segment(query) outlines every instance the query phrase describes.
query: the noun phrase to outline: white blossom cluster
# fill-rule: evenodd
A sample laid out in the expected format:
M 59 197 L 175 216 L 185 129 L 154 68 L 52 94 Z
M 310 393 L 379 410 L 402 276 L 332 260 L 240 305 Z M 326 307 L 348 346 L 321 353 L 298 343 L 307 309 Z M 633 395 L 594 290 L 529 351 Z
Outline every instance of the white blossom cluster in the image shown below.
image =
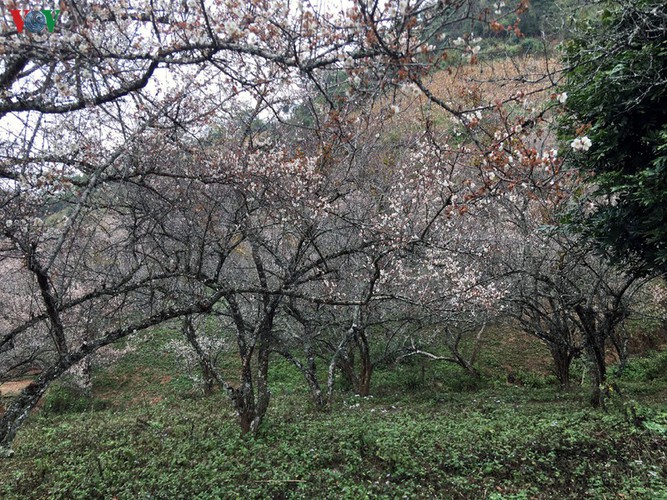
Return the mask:
M 164 351 L 174 356 L 179 364 L 180 368 L 192 382 L 196 386 L 201 386 L 204 382 L 199 359 L 197 354 L 192 346 L 186 341 L 182 339 L 173 339 L 164 346 Z M 221 353 L 227 351 L 230 347 L 230 343 L 228 339 L 207 335 L 198 335 L 198 342 L 204 353 L 214 362 Z
M 581 136 L 583 137 L 578 137 L 573 140 L 570 145 L 574 151 L 588 151 L 592 145 L 592 141 L 586 136 Z

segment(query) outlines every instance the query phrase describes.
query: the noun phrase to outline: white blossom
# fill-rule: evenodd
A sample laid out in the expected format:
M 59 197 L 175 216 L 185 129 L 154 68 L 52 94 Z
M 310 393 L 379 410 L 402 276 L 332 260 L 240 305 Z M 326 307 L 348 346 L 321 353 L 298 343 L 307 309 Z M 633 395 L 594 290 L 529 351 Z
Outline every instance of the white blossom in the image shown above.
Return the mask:
M 418 86 L 414 83 L 409 83 L 407 84 L 402 85 L 401 89 L 407 96 L 415 98 L 420 96 L 421 92 Z
M 241 34 L 241 31 L 237 23 L 233 20 L 230 20 L 225 23 L 225 30 L 229 36 L 233 36 L 231 37 L 237 36 Z
M 586 136 L 576 138 L 572 141 L 570 145 L 573 150 L 578 151 L 588 151 L 592 145 L 592 141 Z

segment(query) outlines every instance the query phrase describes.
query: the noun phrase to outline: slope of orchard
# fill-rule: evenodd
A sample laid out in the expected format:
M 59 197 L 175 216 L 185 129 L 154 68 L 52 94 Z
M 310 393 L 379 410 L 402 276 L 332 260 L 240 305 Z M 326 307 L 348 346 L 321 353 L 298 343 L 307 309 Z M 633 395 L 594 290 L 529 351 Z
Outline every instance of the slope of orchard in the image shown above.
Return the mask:
M 167 345 L 177 334 L 165 329 L 158 344 L 145 342 L 145 337 L 134 338 L 125 348 L 127 354 L 112 366 L 96 370 L 90 397 L 63 383 L 52 388 L 26 428 L 17 437 L 14 457 L 0 462 L 0 495 L 4 498 L 211 498 L 358 498 L 362 497 L 521 498 L 662 498 L 667 492 L 667 351 L 648 351 L 632 358 L 624 373 L 615 379 L 621 394 L 612 396 L 605 412 L 587 409 L 587 386 L 567 392 L 556 391 L 547 367 L 548 358 L 541 345 L 507 327 L 490 328 L 480 353 L 485 375 L 480 383 L 447 364 L 415 361 L 381 368 L 375 374 L 373 396 L 358 398 L 339 379 L 336 401 L 324 413 L 312 407 L 298 371 L 276 358 L 271 373 L 272 404 L 261 432 L 255 438 L 241 438 L 228 400 L 221 392 L 205 397 Z M 223 368 L 234 369 L 237 360 L 229 356 L 222 360 Z

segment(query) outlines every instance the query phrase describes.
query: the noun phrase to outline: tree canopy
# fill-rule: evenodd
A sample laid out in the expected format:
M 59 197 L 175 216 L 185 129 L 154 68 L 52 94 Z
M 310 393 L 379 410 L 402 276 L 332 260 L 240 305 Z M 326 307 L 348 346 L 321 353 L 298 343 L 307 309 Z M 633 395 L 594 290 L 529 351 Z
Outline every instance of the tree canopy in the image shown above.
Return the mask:
M 577 166 L 591 174 L 590 181 L 595 188 L 577 220 L 581 228 L 616 260 L 645 272 L 667 272 L 667 228 L 666 224 L 667 189 L 667 7 L 664 2 L 653 0 L 625 0 L 621 2 L 606 2 L 606 7 L 594 18 L 589 20 L 565 46 L 565 61 L 569 66 L 567 73 L 567 96 L 566 135 L 576 153 L 574 159 Z
M 664 9 L 637 1 L 608 12 L 568 46 L 571 100 L 559 88 L 561 65 L 550 62 L 551 50 L 509 58 L 509 47 L 523 36 L 518 23 L 529 8 L 529 1 L 357 0 L 335 12 L 308 0 L 198 1 L 144 0 L 110 3 L 97 0 L 68 0 L 49 29 L 16 20 L 56 18 L 52 11 L 5 10 L 6 31 L 0 40 L 0 161 L 0 380 L 33 371 L 39 374 L 0 416 L 0 456 L 8 449 L 22 423 L 54 380 L 90 370 L 87 365 L 118 342 L 142 332 L 158 343 L 159 329 L 182 325 L 179 332 L 197 356 L 209 389 L 216 384 L 227 394 L 244 434 L 258 432 L 271 400 L 269 365 L 280 355 L 301 372 L 317 407 L 330 404 L 337 369 L 360 396 L 370 394 L 373 368 L 417 355 L 456 363 L 474 377 L 477 346 L 464 353 L 462 337 L 477 332 L 475 347 L 486 325 L 510 314 L 533 334 L 555 309 L 568 327 L 539 337 L 559 349 L 566 342 L 565 363 L 584 349 L 597 368 L 593 382 L 597 396 L 605 382 L 605 348 L 627 315 L 624 298 L 633 281 L 620 274 L 605 285 L 602 259 L 591 258 L 587 269 L 579 237 L 561 243 L 530 235 L 548 225 L 580 184 L 576 168 L 563 168 L 570 157 L 598 175 L 592 223 L 618 213 L 635 224 L 632 254 L 649 261 L 648 248 L 659 248 L 665 236 L 661 216 L 664 176 Z M 570 103 L 567 125 L 574 156 L 559 153 L 552 123 Z M 210 330 L 241 366 L 218 367 L 208 342 Z M 543 314 L 507 313 L 508 308 L 535 308 Z M 505 300 L 523 293 L 526 301 Z

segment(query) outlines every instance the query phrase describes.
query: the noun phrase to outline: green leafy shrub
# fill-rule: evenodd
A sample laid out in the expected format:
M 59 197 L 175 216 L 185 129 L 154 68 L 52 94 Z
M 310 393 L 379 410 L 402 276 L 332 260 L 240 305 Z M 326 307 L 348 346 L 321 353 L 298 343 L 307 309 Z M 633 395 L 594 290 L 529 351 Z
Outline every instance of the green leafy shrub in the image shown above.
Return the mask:
M 535 56 L 536 55 L 544 54 L 545 50 L 545 43 L 541 39 L 537 38 L 522 38 L 519 44 L 521 54 L 526 56 L 531 55 Z
M 474 377 L 469 374 L 460 371 L 454 373 L 444 381 L 445 387 L 453 392 L 461 393 L 479 391 L 485 384 L 483 379 Z
M 87 391 L 72 385 L 63 383 L 55 385 L 45 394 L 42 408 L 46 415 L 50 414 L 57 415 L 68 413 L 80 413 L 85 411 L 105 409 L 106 405 L 103 401 L 92 397 Z
M 538 389 L 557 386 L 557 378 L 553 375 L 545 375 L 524 370 L 517 370 L 514 375 L 518 385 L 522 385 L 528 387 Z
M 667 351 L 662 351 L 646 357 L 631 359 L 625 368 L 621 376 L 621 379 L 636 382 L 651 382 L 657 380 L 662 380 L 667 379 Z

